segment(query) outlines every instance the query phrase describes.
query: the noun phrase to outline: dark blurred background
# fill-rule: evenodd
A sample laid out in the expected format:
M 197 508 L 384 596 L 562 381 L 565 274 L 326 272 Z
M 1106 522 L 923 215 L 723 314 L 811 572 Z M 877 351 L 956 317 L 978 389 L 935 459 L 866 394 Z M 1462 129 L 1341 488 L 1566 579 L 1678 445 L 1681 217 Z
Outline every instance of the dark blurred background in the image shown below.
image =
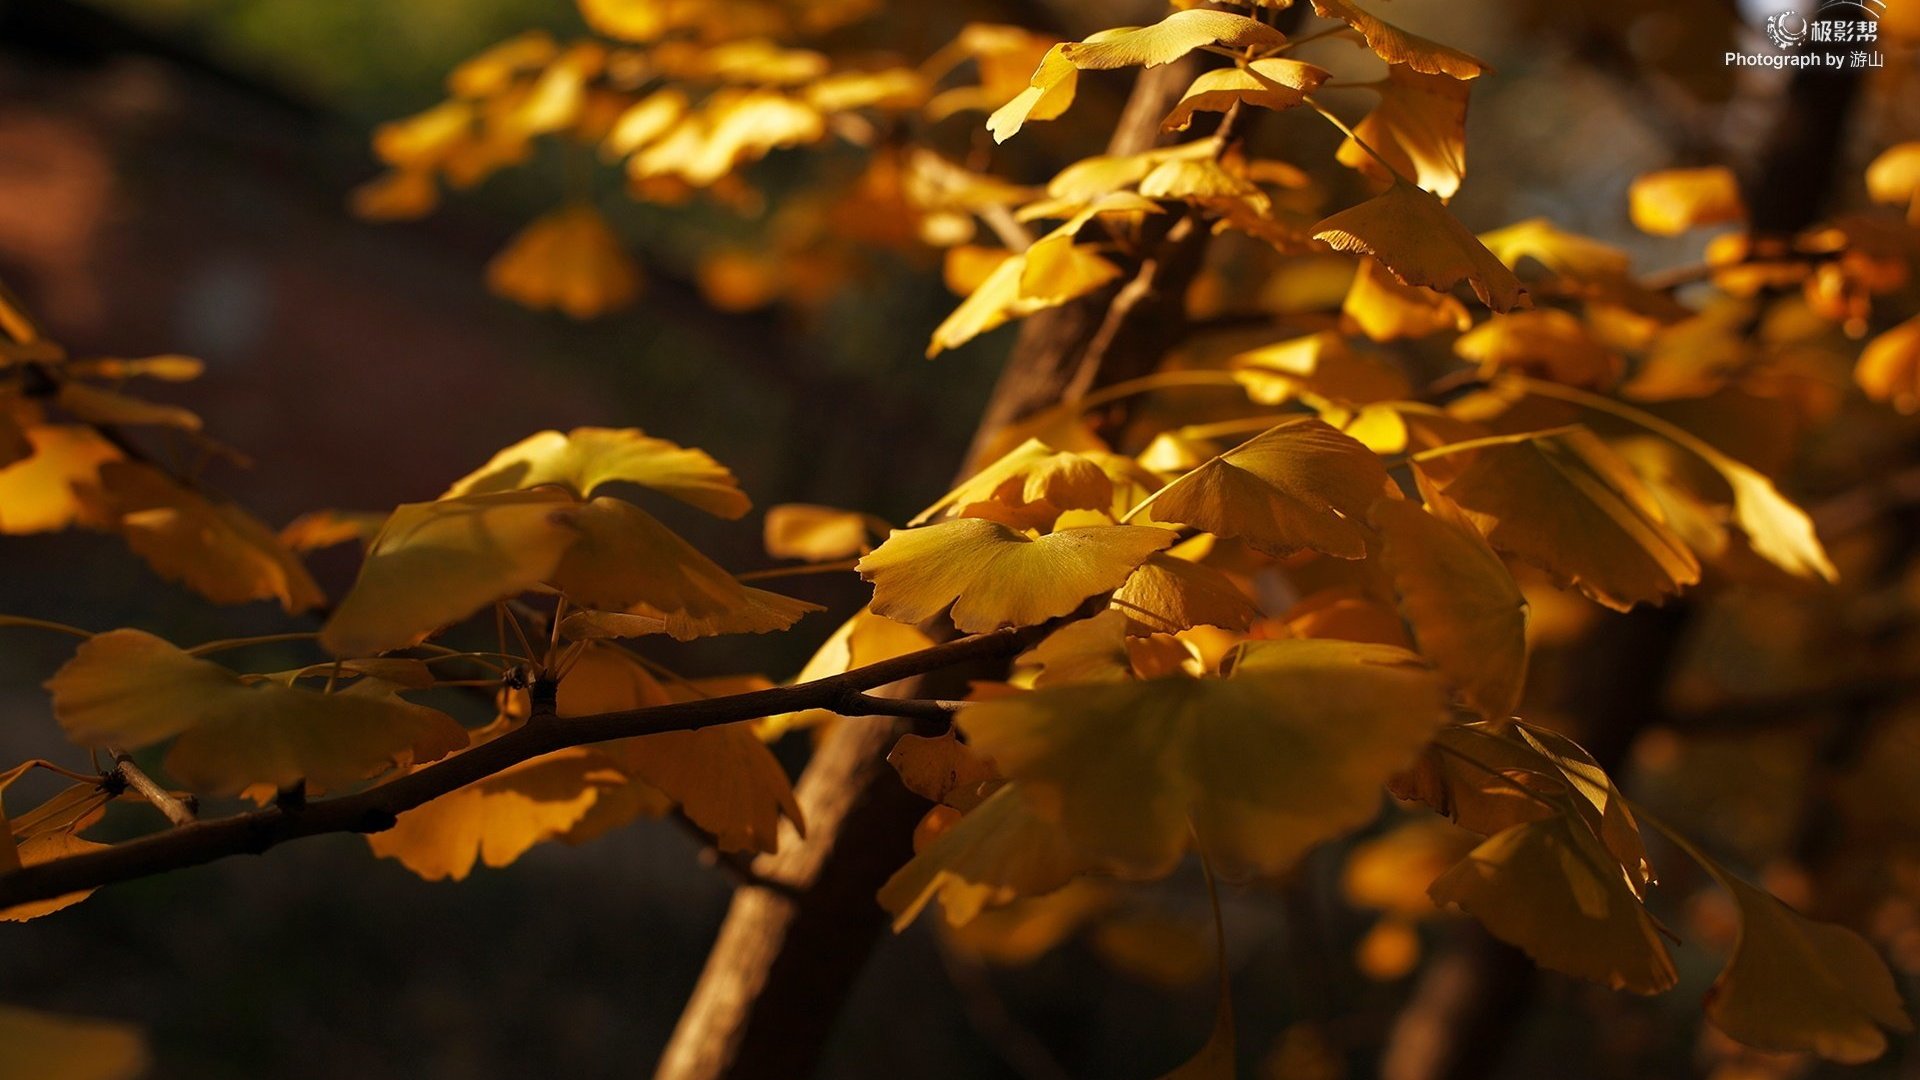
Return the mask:
M 555 201 L 555 176 L 519 169 L 415 225 L 366 225 L 346 213 L 347 191 L 376 172 L 366 141 L 373 124 L 433 104 L 447 69 L 472 52 L 525 27 L 580 30 L 567 0 L 0 0 L 0 275 L 75 355 L 193 354 L 209 365 L 201 382 L 155 392 L 192 407 L 255 463 L 210 478 L 274 526 L 316 507 L 376 509 L 432 496 L 504 445 L 542 428 L 623 424 L 706 449 L 734 468 L 759 506 L 800 500 L 856 507 L 900 521 L 946 487 L 1011 337 L 1004 331 L 931 363 L 921 358 L 927 333 L 952 305 L 932 258 L 884 255 L 816 310 L 715 312 L 690 283 L 710 238 L 751 236 L 756 225 L 714 210 L 645 208 L 604 200 L 649 267 L 650 287 L 637 307 L 587 324 L 522 310 L 486 294 L 481 266 L 520 224 Z M 328 838 L 112 889 L 47 920 L 0 927 L 0 1000 L 136 1021 L 150 1031 L 161 1077 L 476 1077 L 644 1075 L 663 1045 L 723 913 L 728 883 L 672 825 L 646 822 L 579 848 L 550 845 L 458 885 L 422 882 L 352 838 Z M 1469 179 L 1454 207 L 1476 229 L 1537 215 L 1631 248 L 1646 269 L 1691 260 L 1696 242 L 1639 238 L 1626 224 L 1624 188 L 1638 171 L 1750 156 L 1778 110 L 1788 76 L 1726 70 L 1719 55 L 1754 32 L 1720 0 L 1396 0 L 1394 20 L 1486 57 L 1501 71 L 1474 88 Z M 926 922 L 882 947 L 843 1022 L 823 1074 L 843 1078 L 1018 1076 L 1145 1076 L 1180 1062 L 1208 1029 L 1213 1003 L 1206 977 L 1177 989 L 1106 969 L 1080 944 L 1012 973 L 943 962 Z M 1280 1077 L 1370 1076 L 1377 1047 L 1343 1044 L 1340 1031 L 1378 1031 L 1412 987 L 1359 977 L 1348 956 L 1357 923 L 1338 903 L 1339 852 L 1320 851 L 1286 894 L 1255 888 L 1229 899 L 1243 1060 Z M 1712 956 L 1684 949 L 1681 990 L 1656 1002 L 1630 999 L 1547 974 L 1533 984 L 1503 1076 L 1691 1075 L 1699 1067 L 1698 996 L 1717 969 Z M 135 624 L 184 643 L 284 627 L 275 610 L 214 608 L 156 579 L 112 537 L 67 532 L 0 543 L 0 610 L 103 628 Z M 68 655 L 69 641 L 8 630 L 0 641 L 0 760 L 76 755 L 58 737 L 38 684 Z M 692 673 L 752 667 L 783 679 L 861 598 L 853 583 L 807 578 L 789 590 L 833 607 L 786 636 L 686 649 L 674 659 Z M 1022 22 L 1068 34 L 1153 17 L 1151 4 L 914 5 L 916 39 L 888 41 L 911 61 L 930 53 L 968 17 Z M 1857 203 L 1859 165 L 1912 119 L 1920 94 L 1880 85 L 1857 106 L 1834 200 Z M 764 567 L 755 515 L 738 524 L 673 519 L 730 569 Z M 1078 139 L 1112 118 L 1097 105 L 1026 166 L 1031 179 L 1094 145 Z M 1204 895 L 1182 878 L 1166 886 L 1167 903 L 1204 924 Z M 336 596 L 352 560 L 335 551 L 316 564 Z M 1914 1058 L 1903 1046 L 1865 1075 L 1895 1075 Z M 1277 130 L 1306 141 L 1330 137 L 1287 116 Z M 776 194 L 789 162 L 767 164 Z

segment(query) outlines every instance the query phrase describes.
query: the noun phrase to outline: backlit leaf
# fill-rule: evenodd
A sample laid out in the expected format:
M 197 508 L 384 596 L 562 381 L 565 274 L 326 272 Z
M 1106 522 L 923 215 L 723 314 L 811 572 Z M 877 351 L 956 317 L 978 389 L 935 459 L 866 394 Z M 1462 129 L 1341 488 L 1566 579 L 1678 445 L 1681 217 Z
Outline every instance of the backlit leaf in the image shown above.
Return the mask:
M 569 510 L 568 523 L 577 534 L 547 579 L 569 598 L 589 608 L 618 611 L 663 621 L 665 632 L 681 640 L 726 633 L 760 633 L 785 629 L 818 606 L 744 585 L 638 506 L 603 495 Z
M 1370 520 L 1382 536 L 1381 559 L 1394 585 L 1401 613 L 1411 627 L 1418 648 L 1450 680 L 1469 705 L 1486 717 L 1510 716 L 1518 704 L 1527 671 L 1527 602 L 1509 572 L 1475 528 L 1443 501 L 1431 513 L 1409 500 L 1381 499 L 1371 509 Z
M 1476 449 L 1432 451 L 1415 457 L 1414 467 L 1462 509 L 1494 546 L 1542 568 L 1563 585 L 1575 587 L 1596 601 L 1619 610 L 1663 599 L 1700 580 L 1700 564 L 1684 542 L 1666 526 L 1655 500 L 1626 464 L 1586 429 L 1570 428 L 1507 440 L 1490 440 Z
M 742 517 L 751 505 L 730 470 L 699 449 L 683 447 L 632 428 L 581 427 L 568 432 L 543 431 L 502 450 L 480 468 L 453 484 L 442 498 L 528 489 L 551 484 L 564 486 L 581 499 L 591 498 L 602 484 L 621 482 L 647 487 L 726 519 Z
M 600 213 L 588 205 L 576 204 L 554 211 L 527 225 L 487 266 L 487 282 L 492 293 L 535 310 L 558 310 L 576 319 L 586 319 L 627 306 L 638 296 L 641 285 L 640 269 Z
M 1462 80 L 1472 79 L 1491 70 L 1485 63 L 1465 53 L 1402 30 L 1374 16 L 1346 0 L 1312 0 L 1314 11 L 1322 17 L 1344 21 L 1360 33 L 1370 49 L 1391 65 L 1405 65 L 1416 71 L 1432 75 L 1445 75 Z
M 1836 1061 L 1853 1064 L 1878 1058 L 1888 1047 L 1882 1027 L 1906 1034 L 1914 1029 L 1893 978 L 1875 949 L 1854 930 L 1804 917 L 1767 892 L 1720 872 L 1717 876 L 1734 897 L 1740 913 L 1740 932 L 1731 959 L 1706 995 L 1706 1014 L 1716 1026 L 1744 1044 L 1777 1052 L 1810 1051 Z
M 1203 46 L 1216 45 L 1234 49 L 1270 50 L 1286 43 L 1285 35 L 1258 21 L 1235 13 L 1206 9 L 1174 12 L 1152 26 L 1108 32 L 1101 40 L 1069 44 L 1063 47 L 1063 57 L 1082 70 L 1137 66 L 1150 67 L 1170 63 Z
M 938 896 L 948 924 L 965 925 L 987 907 L 1001 905 L 1019 897 L 1038 896 L 1060 888 L 1090 866 L 1067 842 L 1059 826 L 1038 816 L 1017 784 L 1005 784 L 896 872 L 877 893 L 880 904 L 894 916 L 894 929 L 901 930 L 911 923 L 931 900 Z
M 1409 762 L 1445 716 L 1437 679 L 1402 649 L 1337 642 L 1290 640 L 1252 643 L 1242 653 L 1231 678 L 1168 677 L 1139 682 L 1069 686 L 968 705 L 958 721 L 971 742 L 1023 788 L 1043 817 L 1060 822 L 1074 845 L 1117 873 L 1147 877 L 1166 873 L 1188 848 L 1190 819 L 1211 859 L 1228 873 L 1280 873 L 1311 846 L 1372 818 L 1384 780 Z
M 968 633 L 1039 623 L 1070 612 L 1090 596 L 1116 588 L 1151 554 L 1170 545 L 1175 538 L 1168 530 L 1139 526 L 1099 526 L 1070 528 L 1033 539 L 998 522 L 963 518 L 891 533 L 888 540 L 861 560 L 856 569 L 875 586 L 873 612 L 904 622 L 918 623 L 937 615 L 951 603 L 954 626 Z
M 1457 905 L 1480 920 L 1494 936 L 1520 947 L 1542 965 L 1620 989 L 1648 995 L 1669 989 L 1678 981 L 1674 964 L 1656 925 L 1615 862 L 1589 829 L 1562 814 L 1495 833 L 1432 885 L 1430 891 L 1436 903 Z
M 161 639 L 138 630 L 120 628 L 86 640 L 48 682 L 56 716 L 71 738 L 85 745 L 138 748 L 175 738 L 163 766 L 196 791 L 230 795 L 257 783 L 284 789 L 303 779 L 311 792 L 344 787 L 413 763 L 433 761 L 467 744 L 466 733 L 445 714 L 406 701 L 366 678 L 338 693 L 321 693 L 268 680 L 248 681 L 222 666 L 191 655 Z
M 75 488 L 96 483 L 101 465 L 121 458 L 120 452 L 89 428 L 78 425 L 36 425 L 25 432 L 33 454 L 0 469 L 0 533 L 23 534 L 60 530 L 76 523 L 96 524 Z
M 486 605 L 524 591 L 552 576 L 562 557 L 581 535 L 571 518 L 578 504 L 566 493 L 551 487 L 530 491 L 509 491 L 398 506 L 371 545 L 356 581 L 321 631 L 321 644 L 337 656 L 362 656 L 415 644 L 440 627 L 465 618 Z
M 1280 111 L 1302 104 L 1306 96 L 1332 76 L 1324 69 L 1297 60 L 1275 57 L 1254 60 L 1243 66 L 1220 68 L 1200 73 L 1162 123 L 1163 131 L 1183 131 L 1189 127 L 1196 112 L 1224 112 L 1239 103 Z
M 1469 92 L 1467 83 L 1442 74 L 1424 74 L 1408 65 L 1392 65 L 1384 81 L 1376 86 L 1382 96 L 1378 104 L 1354 129 L 1354 134 L 1392 167 L 1391 171 L 1350 137 L 1335 154 L 1339 162 L 1383 182 L 1392 182 L 1396 171 L 1444 201 L 1455 195 L 1464 177 L 1466 122 Z
M 1437 196 L 1402 181 L 1395 181 L 1382 195 L 1322 220 L 1312 228 L 1313 236 L 1338 250 L 1370 254 L 1404 284 L 1425 286 L 1444 291 L 1465 280 L 1484 304 L 1498 313 L 1525 305 L 1527 293 L 1513 273 L 1444 208 Z
M 1666 170 L 1642 175 L 1633 182 L 1629 190 L 1630 215 L 1635 226 L 1652 235 L 1669 236 L 1681 234 L 1693 228 L 1742 220 L 1746 215 L 1736 179 L 1731 171 L 1722 165 L 1702 168 Z
M 1344 558 L 1362 558 L 1366 549 L 1365 513 L 1377 498 L 1397 491 L 1377 457 L 1363 445 L 1316 418 L 1305 417 L 1286 421 L 1200 466 L 1162 489 L 1147 506 L 1153 520 L 1186 524 L 1223 537 L 1240 537 L 1264 551 L 1279 555 L 1307 548 Z

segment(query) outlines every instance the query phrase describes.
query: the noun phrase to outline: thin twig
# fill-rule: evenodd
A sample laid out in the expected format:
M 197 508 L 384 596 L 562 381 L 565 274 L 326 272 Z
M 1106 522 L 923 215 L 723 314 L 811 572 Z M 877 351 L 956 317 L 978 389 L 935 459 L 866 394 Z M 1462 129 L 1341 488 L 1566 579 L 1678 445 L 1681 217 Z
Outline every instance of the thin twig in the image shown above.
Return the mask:
M 197 820 L 195 809 L 157 783 L 137 765 L 125 750 L 108 748 L 115 763 L 112 775 L 117 776 L 128 787 L 157 809 L 176 827 L 191 825 Z

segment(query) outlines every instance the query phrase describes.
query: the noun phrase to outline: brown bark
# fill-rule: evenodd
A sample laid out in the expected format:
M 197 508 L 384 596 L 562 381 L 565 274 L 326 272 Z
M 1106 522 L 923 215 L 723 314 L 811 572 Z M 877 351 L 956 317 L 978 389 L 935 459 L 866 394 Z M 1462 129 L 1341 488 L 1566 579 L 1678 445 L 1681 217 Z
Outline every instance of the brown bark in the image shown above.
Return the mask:
M 905 791 L 884 759 L 902 730 L 891 721 L 867 720 L 839 723 L 808 764 L 796 792 L 809 826 L 806 838 L 756 862 L 754 872 L 772 884 L 740 888 L 656 1073 L 656 1080 L 786 1080 L 810 1074 L 884 922 L 874 893 L 910 855 L 910 833 L 927 804 Z M 1118 286 L 1027 318 L 975 435 L 976 451 L 1012 423 L 1073 395 L 1150 370 L 1180 330 L 1184 294 L 1204 248 L 1207 232 L 1180 215 Z M 1159 138 L 1159 121 L 1193 75 L 1193 68 L 1179 62 L 1141 75 L 1109 150 L 1121 153 L 1143 150 Z

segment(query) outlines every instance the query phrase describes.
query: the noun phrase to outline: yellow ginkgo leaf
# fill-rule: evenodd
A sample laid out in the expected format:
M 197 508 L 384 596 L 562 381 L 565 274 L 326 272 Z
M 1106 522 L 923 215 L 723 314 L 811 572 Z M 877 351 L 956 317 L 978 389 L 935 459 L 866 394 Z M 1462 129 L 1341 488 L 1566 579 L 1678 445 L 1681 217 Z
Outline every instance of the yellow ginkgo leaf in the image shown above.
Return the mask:
M 766 512 L 763 530 L 763 544 L 768 554 L 775 558 L 797 559 L 809 562 L 826 562 L 858 556 L 869 549 L 873 535 L 887 531 L 886 523 L 870 515 L 813 504 L 790 503 L 770 507 Z
M 579 505 L 567 493 L 551 487 L 528 491 L 511 491 L 403 505 L 395 510 L 369 548 L 356 581 L 322 629 L 320 643 L 336 656 L 363 656 L 415 644 L 440 627 L 467 617 L 486 605 L 524 591 L 552 576 L 562 557 L 582 534 L 571 520 Z
M 970 811 L 994 790 L 999 775 L 990 760 L 960 741 L 951 729 L 940 736 L 903 735 L 890 752 L 887 759 L 907 789 L 931 802 L 947 804 L 963 812 Z
M 535 844 L 562 835 L 579 823 L 603 792 L 623 782 L 624 776 L 594 748 L 574 747 L 531 758 L 398 815 L 395 826 L 367 837 L 375 855 L 395 859 L 426 880 L 464 880 L 478 861 L 495 868 L 508 865 Z
M 862 559 L 856 569 L 875 587 L 872 611 L 906 623 L 920 623 L 951 605 L 954 626 L 969 633 L 1036 624 L 1071 612 L 1089 597 L 1119 587 L 1148 556 L 1171 545 L 1176 537 L 1166 529 L 1125 525 L 1070 528 L 1034 539 L 996 522 L 963 517 L 914 529 L 893 531 L 886 542 Z
M 818 606 L 744 585 L 645 511 L 623 500 L 602 496 L 568 510 L 567 522 L 577 535 L 546 579 L 572 600 L 588 608 L 615 611 L 661 620 L 665 632 L 681 640 L 727 633 L 760 633 L 785 629 Z
M 1868 166 L 1865 176 L 1868 193 L 1876 203 L 1908 206 L 1908 221 L 1920 223 L 1920 140 L 1898 144 L 1882 152 Z
M 7 1005 L 0 1007 L 0 1045 L 7 1049 L 0 1063 L 0 1078 L 7 1080 L 134 1080 L 148 1072 L 150 1057 L 145 1038 L 135 1026 L 112 1021 L 65 1015 Z
M 1732 518 L 1746 536 L 1754 553 L 1797 577 L 1834 582 L 1839 575 L 1816 534 L 1812 520 L 1806 512 L 1782 495 L 1768 477 L 1684 428 L 1616 400 L 1574 388 L 1523 378 L 1517 379 L 1529 392 L 1570 402 L 1627 420 L 1688 451 L 1719 473 L 1733 494 Z
M 1396 172 L 1445 201 L 1456 193 L 1464 177 L 1469 84 L 1446 75 L 1422 73 L 1410 66 L 1397 64 L 1389 67 L 1386 80 L 1375 85 L 1381 96 L 1379 103 L 1354 129 L 1354 137 L 1343 142 L 1336 154 L 1338 162 L 1383 182 L 1391 182 Z M 1386 160 L 1384 165 L 1360 145 L 1361 141 Z
M 1563 814 L 1515 826 L 1493 835 L 1430 886 L 1435 903 L 1457 905 L 1480 920 L 1494 936 L 1523 949 L 1543 966 L 1636 993 L 1651 994 L 1670 989 L 1678 980 L 1673 961 L 1655 923 L 1609 853 L 1585 825 Z
M 1240 653 L 1230 678 L 1167 677 L 1138 682 L 1066 686 L 968 705 L 957 721 L 972 743 L 1023 789 L 1043 817 L 1060 822 L 1072 843 L 1108 869 L 1135 877 L 1166 873 L 1189 847 L 1189 821 L 1208 857 L 1228 873 L 1279 873 L 1313 845 L 1367 821 L 1378 810 L 1381 785 L 1424 746 L 1446 714 L 1438 680 L 1409 653 L 1395 648 L 1328 641 L 1283 640 L 1251 643 Z
M 1363 404 L 1406 399 L 1412 392 L 1411 382 L 1398 366 L 1352 347 L 1343 336 L 1330 330 L 1237 353 L 1230 361 L 1240 382 L 1246 387 L 1250 398 L 1262 404 L 1280 405 L 1302 394 L 1348 404 Z
M 1906 1034 L 1914 1029 L 1894 980 L 1873 946 L 1849 928 L 1806 918 L 1767 892 L 1718 870 L 1715 875 L 1732 894 L 1740 914 L 1740 932 L 1731 958 L 1706 995 L 1706 1015 L 1717 1027 L 1745 1045 L 1776 1052 L 1812 1052 L 1841 1063 L 1856 1064 L 1876 1059 L 1888 1046 L 1882 1027 Z
M 1152 26 L 1109 31 L 1099 39 L 1064 45 L 1063 56 L 1080 70 L 1097 70 L 1136 66 L 1151 67 L 1170 63 L 1203 46 L 1219 46 L 1237 50 L 1271 50 L 1287 43 L 1283 33 L 1246 16 L 1218 10 L 1196 9 L 1174 12 Z
M 1403 920 L 1420 920 L 1438 913 L 1427 891 L 1431 884 L 1475 847 L 1475 837 L 1440 817 L 1422 816 L 1405 821 L 1380 834 L 1352 846 L 1341 875 L 1341 890 L 1347 900 L 1357 907 L 1381 911 Z
M 1189 525 L 1223 537 L 1240 537 L 1267 553 L 1284 554 L 1307 548 L 1350 560 L 1366 555 L 1366 512 L 1376 499 L 1397 491 L 1377 457 L 1363 445 L 1314 417 L 1290 419 L 1194 469 L 1164 488 L 1145 505 L 1152 520 Z
M 304 779 L 310 792 L 346 786 L 412 763 L 436 760 L 468 743 L 463 729 L 443 713 L 401 700 L 389 687 L 364 677 L 338 693 L 320 693 L 267 680 L 249 681 L 219 665 L 191 655 L 161 639 L 138 630 L 120 629 L 92 637 L 47 682 L 56 716 L 71 738 L 85 745 L 140 748 L 178 736 L 163 762 L 167 771 L 197 791 L 228 795 L 258 783 L 285 789 Z
M 1019 666 L 1034 670 L 1032 684 L 1037 687 L 1096 682 L 1120 682 L 1132 679 L 1135 675 L 1128 647 L 1130 623 L 1123 612 L 1110 608 L 1091 617 L 1069 622 L 1048 634 L 1046 638 L 1019 658 Z
M 1244 66 L 1220 68 L 1204 72 L 1195 79 L 1162 123 L 1164 131 L 1183 131 L 1190 127 L 1195 112 L 1224 112 L 1239 103 L 1275 110 L 1283 110 L 1301 105 L 1306 95 L 1317 89 L 1332 74 L 1318 66 L 1286 58 L 1275 57 L 1251 61 Z
M 104 849 L 107 845 L 83 839 L 67 831 L 52 831 L 20 839 L 17 852 L 17 866 L 31 866 Z M 94 890 L 85 889 L 42 900 L 29 902 L 0 909 L 0 922 L 24 922 L 63 910 L 87 899 Z M 6 1066 L 0 1063 L 0 1078 L 6 1075 Z
M 1077 88 L 1078 68 L 1064 55 L 1065 45 L 1056 45 L 1048 50 L 1031 76 L 1028 85 L 990 115 L 986 125 L 997 143 L 1002 143 L 1019 132 L 1028 120 L 1044 121 L 1057 118 L 1071 106 Z
M 1865 346 L 1854 369 L 1854 379 L 1870 399 L 1888 403 L 1903 414 L 1920 410 L 1920 317 L 1914 317 L 1880 334 Z
M 821 645 L 794 678 L 795 682 L 803 683 L 840 674 L 849 670 L 914 652 L 932 645 L 933 640 L 916 627 L 877 615 L 863 607 L 838 628 Z M 762 739 L 770 741 L 789 731 L 831 722 L 837 714 L 825 709 L 811 709 L 766 717 L 754 722 L 756 731 Z M 895 684 L 886 684 L 869 692 L 884 696 Z
M 1701 565 L 1682 540 L 1666 526 L 1655 499 L 1627 466 L 1588 430 L 1570 429 L 1462 444 L 1470 449 L 1443 448 L 1415 456 L 1415 469 L 1454 502 L 1495 547 L 1542 568 L 1564 586 L 1573 586 L 1601 604 L 1623 611 L 1638 603 L 1658 602 L 1699 581 Z
M 600 149 L 602 158 L 610 161 L 625 157 L 651 143 L 672 128 L 687 113 L 688 99 L 683 90 L 670 86 L 649 94 L 623 111 L 603 140 Z
M 530 489 L 544 485 L 561 485 L 581 499 L 591 498 L 600 486 L 621 481 L 653 489 L 726 519 L 744 516 L 751 504 L 730 470 L 699 449 L 680 446 L 633 428 L 580 427 L 566 433 L 550 430 L 537 433 L 495 454 L 486 464 L 453 484 L 441 498 Z
M 544 67 L 558 55 L 559 45 L 548 32 L 536 30 L 519 34 L 487 48 L 456 65 L 447 75 L 447 88 L 453 96 L 463 98 L 489 97 L 507 90 L 514 82 Z
M 1445 75 L 1462 80 L 1470 80 L 1492 70 L 1487 64 L 1465 53 L 1402 30 L 1374 16 L 1346 0 L 1312 0 L 1314 10 L 1319 16 L 1345 22 L 1359 32 L 1371 50 L 1391 65 L 1406 65 L 1416 71 L 1432 75 Z
M 804 833 L 803 820 L 785 772 L 749 724 L 742 722 L 686 731 L 674 731 L 598 744 L 594 747 L 625 775 L 679 804 L 692 822 L 712 835 L 722 851 L 772 852 L 778 847 L 780 818 L 785 817 Z M 674 688 L 654 680 L 632 655 L 614 646 L 588 646 L 560 683 L 556 706 L 559 715 L 565 717 L 649 707 L 688 699 L 704 692 L 698 684 Z
M 181 581 L 215 603 L 241 603 L 254 600 L 277 599 L 288 613 L 320 606 L 326 598 L 300 558 L 269 528 L 233 503 L 212 501 L 145 463 L 113 461 L 99 466 L 99 487 L 88 495 L 97 499 L 101 512 L 117 522 L 129 548 L 146 560 L 162 578 Z
M 1392 579 L 1401 614 L 1409 624 L 1420 652 L 1432 660 L 1474 710 L 1490 718 L 1507 717 L 1516 708 L 1525 682 L 1527 666 L 1527 602 L 1509 572 L 1478 531 L 1438 494 L 1431 513 L 1409 500 L 1382 499 L 1373 506 L 1369 518 L 1381 535 L 1381 562 Z
M 937 895 L 949 924 L 960 926 L 972 920 L 985 908 L 1059 889 L 1090 866 L 1064 838 L 1061 828 L 1038 815 L 1017 784 L 1003 785 L 894 874 L 877 893 L 880 904 L 895 916 L 894 929 L 903 931 Z
M 440 197 L 439 185 L 432 173 L 423 170 L 397 169 L 391 170 L 356 187 L 350 194 L 349 208 L 357 218 L 377 222 L 411 221 L 429 215 L 439 205 Z
M 1314 226 L 1311 234 L 1337 250 L 1371 255 L 1404 284 L 1425 286 L 1444 291 L 1465 280 L 1484 304 L 1498 313 L 1525 305 L 1527 293 L 1513 273 L 1446 209 L 1434 194 L 1397 179 L 1383 194 L 1322 220 Z
M 60 530 L 76 523 L 104 525 L 81 500 L 78 487 L 95 485 L 101 465 L 121 458 L 120 452 L 91 429 L 80 425 L 36 425 L 25 432 L 33 453 L 0 469 L 0 533 L 23 534 Z
M 1423 337 L 1442 331 L 1465 331 L 1471 324 L 1471 318 L 1463 304 L 1453 296 L 1422 286 L 1403 284 L 1375 259 L 1362 258 L 1342 306 L 1343 315 L 1369 339 L 1383 342 L 1408 337 Z
M 1639 896 L 1654 878 L 1637 822 L 1611 779 L 1583 749 L 1565 737 L 1539 727 L 1503 720 L 1453 724 L 1441 729 L 1428 751 L 1413 767 L 1393 779 L 1391 786 L 1397 797 L 1425 804 L 1472 832 L 1491 836 L 1521 825 L 1561 816 L 1596 837 L 1630 891 Z
M 1722 165 L 1703 168 L 1668 170 L 1645 174 L 1635 179 L 1629 189 L 1629 211 L 1634 225 L 1648 234 L 1662 236 L 1678 235 L 1696 227 L 1739 221 L 1745 218 L 1745 208 L 1740 195 L 1737 181 L 1731 170 Z
M 1617 356 L 1597 341 L 1580 318 L 1554 307 L 1493 316 L 1456 340 L 1454 353 L 1478 364 L 1485 373 L 1508 369 L 1573 386 L 1604 388 L 1616 379 L 1621 364 Z
M 497 295 L 536 310 L 556 309 L 576 319 L 586 319 L 627 306 L 638 296 L 641 285 L 640 268 L 596 209 L 578 203 L 544 215 L 525 227 L 487 266 L 488 287 Z
M 949 516 L 965 516 L 973 504 L 995 502 L 1012 511 L 1039 504 L 1042 523 L 1051 522 L 1060 511 L 1074 509 L 1108 509 L 1114 496 L 1114 482 L 1100 462 L 1089 456 L 1056 450 L 1038 439 L 1031 438 L 965 480 L 908 522 L 913 527 Z
M 1113 595 L 1111 606 L 1124 615 L 1137 632 L 1170 634 L 1197 626 L 1213 626 L 1231 630 L 1245 630 L 1258 612 L 1253 603 L 1219 570 L 1167 553 L 1156 553 L 1148 558 Z
M 930 358 L 1018 318 L 1065 303 L 1117 279 L 1121 270 L 1088 247 L 1070 243 L 1054 243 L 1030 281 L 1027 275 L 1030 252 L 1017 254 L 1003 260 L 933 332 L 927 351 Z
M 1519 270 L 1523 260 L 1531 259 L 1555 274 L 1584 282 L 1608 281 L 1627 275 L 1630 264 L 1629 256 L 1622 250 L 1581 235 L 1561 230 L 1546 218 L 1532 218 L 1480 235 L 1481 242 L 1512 269 Z

